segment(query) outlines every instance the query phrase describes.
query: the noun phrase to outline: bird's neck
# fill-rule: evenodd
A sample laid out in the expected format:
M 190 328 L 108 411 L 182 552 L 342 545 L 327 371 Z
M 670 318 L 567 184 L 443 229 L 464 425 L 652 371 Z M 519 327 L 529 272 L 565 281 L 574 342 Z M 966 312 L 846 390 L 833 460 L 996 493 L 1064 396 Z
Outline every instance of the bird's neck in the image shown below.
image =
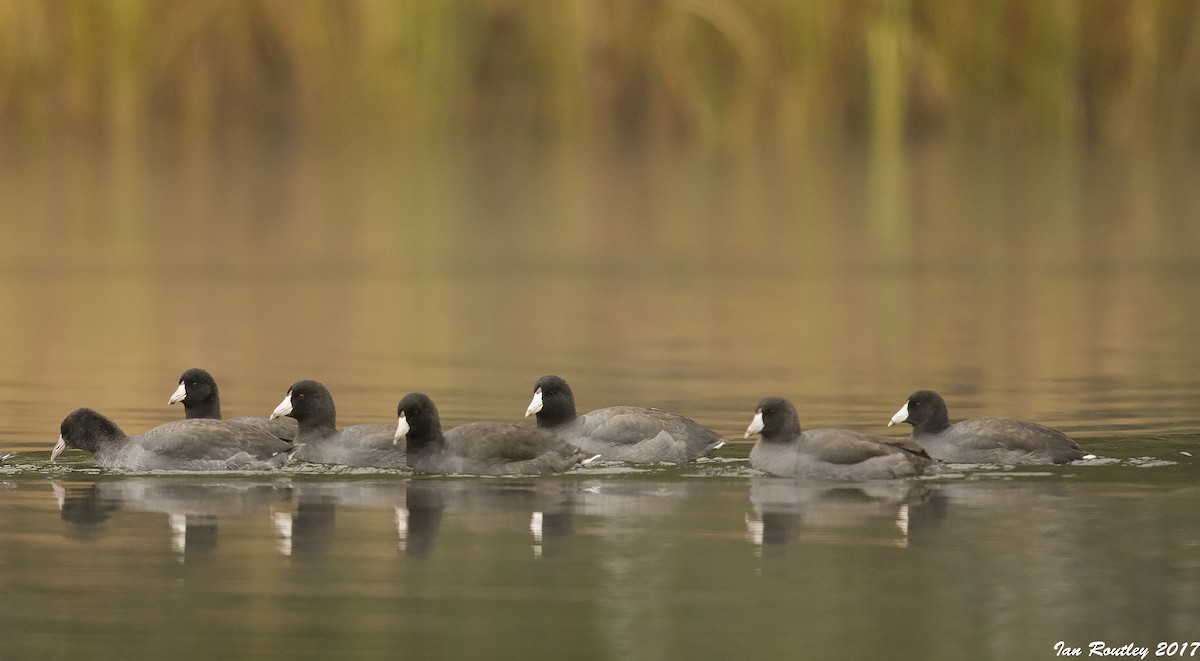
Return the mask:
M 936 412 L 928 419 L 915 426 L 913 431 L 914 435 L 925 434 L 935 434 L 945 430 L 951 426 L 948 418 L 948 414 L 945 410 Z
M 298 440 L 302 439 L 307 441 L 316 440 L 333 435 L 337 431 L 335 415 L 313 417 L 303 420 L 297 420 L 299 429 Z
M 576 409 L 573 402 L 570 402 L 564 406 L 549 408 L 544 408 L 536 414 L 537 424 L 538 428 L 550 429 L 562 426 L 570 423 L 577 419 Z
M 198 418 L 205 419 L 221 419 L 222 415 L 220 405 L 219 398 L 215 396 L 202 403 L 191 407 L 185 407 L 186 419 Z
M 442 431 L 439 429 L 414 435 L 411 431 L 406 438 L 406 452 L 411 457 L 426 455 L 432 453 L 440 452 L 445 449 L 446 444 L 444 435 Z

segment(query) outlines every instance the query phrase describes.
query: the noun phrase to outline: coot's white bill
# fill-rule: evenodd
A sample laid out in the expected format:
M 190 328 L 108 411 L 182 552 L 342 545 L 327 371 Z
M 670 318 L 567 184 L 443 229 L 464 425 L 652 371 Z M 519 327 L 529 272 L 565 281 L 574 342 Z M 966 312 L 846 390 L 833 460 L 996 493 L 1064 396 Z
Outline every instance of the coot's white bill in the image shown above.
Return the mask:
M 542 392 L 541 388 L 537 388 L 531 402 L 526 411 L 525 417 L 540 412 L 543 406 Z
M 394 435 L 394 444 L 398 444 L 400 440 L 405 438 L 410 428 L 409 424 L 407 423 L 406 416 L 403 412 L 401 412 L 398 419 L 397 429 Z
M 168 401 L 168 405 L 170 405 L 185 400 L 187 393 L 185 383 L 181 382 L 176 390 Z
M 762 410 L 758 409 L 752 421 L 745 432 L 745 437 L 748 438 L 753 435 L 757 434 L 762 431 L 764 424 Z
M 51 462 L 54 463 L 56 459 L 66 448 L 66 442 L 61 433 L 57 441 L 52 450 L 51 457 Z
M 292 394 L 290 390 L 287 395 L 277 407 L 275 408 L 270 417 L 271 420 L 290 414 L 293 409 L 291 399 Z

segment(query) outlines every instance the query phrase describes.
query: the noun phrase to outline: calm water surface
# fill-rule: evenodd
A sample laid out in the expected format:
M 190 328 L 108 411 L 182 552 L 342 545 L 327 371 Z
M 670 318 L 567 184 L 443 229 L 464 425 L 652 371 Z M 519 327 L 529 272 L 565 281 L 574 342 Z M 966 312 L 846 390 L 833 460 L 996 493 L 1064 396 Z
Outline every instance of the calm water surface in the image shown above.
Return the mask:
M 608 158 L 567 155 L 357 158 L 300 153 L 268 158 L 250 154 L 165 163 L 56 154 L 9 159 L 0 178 L 6 240 L 0 247 L 0 449 L 15 452 L 0 472 L 0 658 L 248 658 L 1052 658 L 1055 642 L 1123 644 L 1200 640 L 1200 350 L 1200 199 L 1194 162 L 1145 155 L 961 154 L 927 150 L 887 168 L 853 156 Z M 537 376 L 556 371 L 572 381 L 581 410 L 628 403 L 659 406 L 690 415 L 734 440 L 718 459 L 686 467 L 595 466 L 561 476 L 532 479 L 421 478 L 399 473 L 295 467 L 273 475 L 123 475 L 94 470 L 80 452 L 46 465 L 60 420 L 78 405 L 97 407 L 132 433 L 183 415 L 165 404 L 184 368 L 203 365 L 218 377 L 226 415 L 268 414 L 295 380 L 315 377 L 331 387 L 342 424 L 393 421 L 398 397 L 418 388 L 434 396 L 448 425 L 479 419 L 520 419 Z M 830 486 L 764 477 L 748 468 L 742 434 L 761 396 L 793 398 L 807 427 L 838 426 L 879 434 L 910 392 L 923 386 L 944 392 L 954 419 L 986 414 L 1022 417 L 1061 427 L 1104 458 L 1072 466 L 1030 469 L 957 467 L 930 481 Z

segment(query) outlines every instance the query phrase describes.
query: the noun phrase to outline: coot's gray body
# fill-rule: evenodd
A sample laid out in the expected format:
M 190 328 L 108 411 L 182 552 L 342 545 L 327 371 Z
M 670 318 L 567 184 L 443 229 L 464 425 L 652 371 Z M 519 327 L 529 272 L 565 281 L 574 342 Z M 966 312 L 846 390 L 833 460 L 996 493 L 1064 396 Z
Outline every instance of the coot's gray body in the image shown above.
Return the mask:
M 185 410 L 185 419 L 223 419 L 221 409 L 219 390 L 214 378 L 208 371 L 198 368 L 193 368 L 184 372 L 180 377 L 177 388 L 168 401 L 168 405 L 181 402 Z M 270 418 L 266 416 L 242 416 L 229 419 L 229 421 L 259 427 L 280 438 L 289 442 L 294 441 L 298 433 L 298 423 L 292 418 Z
M 195 419 L 170 422 L 151 429 L 139 435 L 129 436 L 110 419 L 91 409 L 81 408 L 67 416 L 61 426 L 59 439 L 50 455 L 53 462 L 68 447 L 92 452 L 97 467 L 132 470 L 260 470 L 277 468 L 286 463 L 293 449 L 292 445 L 259 428 L 228 421 L 205 419 Z
M 668 462 L 681 464 L 712 455 L 726 442 L 720 435 L 689 418 L 655 408 L 618 406 L 600 409 L 577 417 L 573 392 L 563 378 L 548 374 L 535 382 L 534 397 L 525 415 L 536 414 L 539 427 L 551 430 L 567 442 L 607 461 L 646 463 Z
M 336 411 L 332 397 L 327 388 L 319 382 L 304 379 L 292 385 L 284 399 L 271 415 L 272 419 L 287 415 L 299 423 L 295 458 L 301 461 L 363 467 L 404 468 L 407 464 L 404 446 L 393 442 L 394 428 L 383 424 L 364 424 L 338 429 L 336 425 Z
M 422 393 L 411 393 L 403 398 L 397 407 L 398 425 L 395 434 L 396 441 L 407 441 L 408 466 L 413 470 L 428 473 L 494 475 L 534 475 L 564 472 L 590 459 L 588 453 L 564 441 L 551 432 L 531 426 L 499 422 L 478 422 L 461 425 L 443 433 L 438 412 L 431 399 Z
M 750 452 L 750 467 L 778 476 L 833 481 L 853 481 L 912 477 L 936 470 L 937 463 L 921 448 L 906 439 L 890 439 L 842 429 L 819 429 L 802 431 L 795 408 L 788 400 L 771 396 L 760 402 L 754 418 L 746 433 L 747 437 L 759 432 L 762 436 Z
M 911 439 L 923 447 L 934 458 L 949 463 L 988 463 L 1012 465 L 1043 464 L 1058 464 L 1093 457 L 1063 432 L 1039 424 L 1010 418 L 984 417 L 970 419 L 950 424 L 945 400 L 936 392 L 924 390 L 912 394 L 901 409 L 890 419 L 889 426 L 904 422 L 913 426 Z

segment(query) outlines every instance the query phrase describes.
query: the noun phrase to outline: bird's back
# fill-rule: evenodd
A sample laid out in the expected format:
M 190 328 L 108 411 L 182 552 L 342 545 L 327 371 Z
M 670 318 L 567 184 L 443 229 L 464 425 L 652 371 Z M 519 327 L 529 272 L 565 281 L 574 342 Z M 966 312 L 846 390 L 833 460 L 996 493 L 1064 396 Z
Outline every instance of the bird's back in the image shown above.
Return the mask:
M 724 438 L 689 418 L 658 409 L 640 407 L 618 406 L 593 411 L 582 416 L 560 431 L 563 438 L 574 445 L 610 461 L 685 463 L 711 454 L 724 443 Z
M 185 419 L 164 424 L 137 435 L 107 444 L 95 453 L 96 464 L 103 467 L 142 470 L 232 470 L 277 468 L 286 462 L 292 450 L 292 445 L 259 428 L 230 421 L 206 419 Z

